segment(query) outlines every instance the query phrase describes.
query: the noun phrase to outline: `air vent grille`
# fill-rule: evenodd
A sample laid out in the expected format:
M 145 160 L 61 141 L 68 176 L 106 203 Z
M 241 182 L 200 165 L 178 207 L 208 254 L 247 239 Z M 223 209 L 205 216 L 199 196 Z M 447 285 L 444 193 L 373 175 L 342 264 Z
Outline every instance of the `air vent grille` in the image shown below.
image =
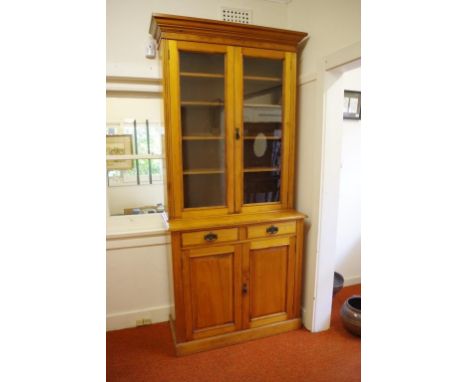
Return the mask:
M 231 8 L 227 7 L 221 7 L 222 19 L 224 21 L 239 23 L 246 24 L 251 24 L 252 15 L 252 11 L 251 10 Z

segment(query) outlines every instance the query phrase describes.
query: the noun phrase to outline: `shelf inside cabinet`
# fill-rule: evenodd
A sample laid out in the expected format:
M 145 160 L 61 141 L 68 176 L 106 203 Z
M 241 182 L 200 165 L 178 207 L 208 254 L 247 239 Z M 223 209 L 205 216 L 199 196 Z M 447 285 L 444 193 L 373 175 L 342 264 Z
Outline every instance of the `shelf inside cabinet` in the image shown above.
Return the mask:
M 192 170 L 184 170 L 183 173 L 185 175 L 192 175 L 211 174 L 221 174 L 225 172 L 224 169 L 194 169 Z
M 181 106 L 224 106 L 224 104 L 223 102 L 211 101 L 181 101 Z
M 283 106 L 282 105 L 270 104 L 250 104 L 246 103 L 242 106 L 246 107 L 259 108 L 270 108 L 279 109 Z
M 282 78 L 278 77 L 274 77 L 256 76 L 244 76 L 244 80 L 255 81 L 256 81 L 275 82 L 280 83 L 282 82 Z
M 191 136 L 184 136 L 183 135 L 182 140 L 191 141 L 195 141 L 214 140 L 222 140 L 225 138 L 222 136 L 215 136 L 193 135 Z
M 267 140 L 281 140 L 281 137 L 279 136 L 264 136 L 263 138 Z M 257 139 L 257 136 L 244 136 L 244 139 L 247 140 L 253 140 Z
M 278 171 L 281 169 L 277 167 L 252 167 L 250 168 L 246 168 L 242 171 L 245 173 L 260 172 L 271 172 Z
M 186 77 L 205 78 L 217 78 L 221 79 L 224 78 L 224 74 L 207 73 L 199 72 L 180 72 L 180 76 L 182 77 Z

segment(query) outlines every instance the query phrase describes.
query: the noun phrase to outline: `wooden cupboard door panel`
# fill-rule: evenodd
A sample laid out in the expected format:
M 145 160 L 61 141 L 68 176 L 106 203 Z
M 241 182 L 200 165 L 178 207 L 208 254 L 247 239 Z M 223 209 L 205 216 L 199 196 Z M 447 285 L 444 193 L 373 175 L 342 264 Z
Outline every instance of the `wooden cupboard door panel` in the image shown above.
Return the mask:
M 252 328 L 294 318 L 294 302 L 296 255 L 295 248 L 296 237 L 292 236 L 252 241 L 245 250 L 243 263 L 244 271 L 248 260 L 248 273 L 246 277 L 249 293 L 243 298 L 243 328 Z
M 240 308 L 241 298 L 241 255 L 240 246 L 224 246 L 220 247 L 201 248 L 184 251 L 185 255 L 184 276 L 185 286 L 184 290 L 186 311 L 187 335 L 188 339 L 196 339 L 228 332 L 240 328 L 241 312 Z
M 256 318 L 286 311 L 287 268 L 288 266 L 288 246 L 267 248 L 250 251 L 250 306 L 251 318 Z
M 193 294 L 192 299 L 194 330 L 230 323 L 234 321 L 233 308 L 233 254 L 224 254 L 211 256 L 193 258 L 191 261 L 191 281 Z

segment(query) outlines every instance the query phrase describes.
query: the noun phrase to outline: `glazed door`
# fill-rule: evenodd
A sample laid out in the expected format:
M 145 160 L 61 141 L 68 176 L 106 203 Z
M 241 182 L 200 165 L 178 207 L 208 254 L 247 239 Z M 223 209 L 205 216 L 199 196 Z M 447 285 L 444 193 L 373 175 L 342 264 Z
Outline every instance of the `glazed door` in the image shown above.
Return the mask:
M 241 274 L 242 268 L 241 260 L 242 252 L 241 245 L 225 245 L 227 246 L 207 247 L 185 250 L 183 252 L 184 292 L 186 323 L 186 334 L 187 340 L 202 338 L 230 332 L 241 329 L 242 324 L 241 319 L 242 278 Z
M 243 328 L 251 328 L 289 319 L 294 317 L 293 305 L 294 295 L 295 244 L 295 237 L 281 237 L 250 242 L 244 251 L 243 264 L 244 270 L 248 270 L 243 281 L 244 290 L 248 290 L 243 299 Z
M 174 217 L 200 216 L 204 214 L 225 214 L 234 210 L 233 167 L 233 73 L 233 48 L 227 46 L 179 41 L 169 41 L 169 55 L 171 113 L 169 128 L 172 166 L 173 191 Z
M 239 138 L 236 142 L 236 173 L 237 188 L 236 209 L 242 212 L 252 212 L 272 210 L 292 206 L 292 190 L 292 182 L 287 182 L 293 177 L 292 159 L 289 154 L 293 150 L 294 138 L 295 86 L 295 53 L 246 48 L 236 48 L 236 113 L 235 128 L 239 133 Z

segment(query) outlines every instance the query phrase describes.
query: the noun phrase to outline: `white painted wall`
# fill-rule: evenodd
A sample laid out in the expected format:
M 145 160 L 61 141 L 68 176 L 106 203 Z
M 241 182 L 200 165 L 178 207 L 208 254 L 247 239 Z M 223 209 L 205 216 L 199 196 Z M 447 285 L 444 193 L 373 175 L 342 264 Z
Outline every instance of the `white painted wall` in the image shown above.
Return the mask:
M 287 21 L 286 15 L 287 11 L 287 5 L 263 0 L 205 0 L 201 1 L 187 0 L 138 0 L 134 1 L 118 0 L 107 0 L 107 19 L 106 23 L 107 53 L 107 74 L 129 76 L 158 77 L 161 72 L 159 60 L 145 58 L 145 46 L 148 40 L 151 13 L 160 13 L 214 19 L 220 19 L 220 6 L 251 9 L 253 22 L 258 25 L 277 27 L 286 27 Z
M 305 45 L 299 60 L 299 70 L 300 76 L 298 96 L 298 139 L 296 197 L 296 208 L 310 217 L 306 220 L 305 241 L 303 311 L 303 321 L 306 328 L 313 331 L 326 330 L 329 326 L 331 299 L 331 291 L 333 280 L 333 265 L 327 264 L 317 275 L 318 253 L 321 244 L 319 240 L 319 221 L 321 202 L 328 194 L 322 194 L 323 177 L 324 129 L 326 102 L 324 98 L 326 87 L 325 69 L 327 65 L 326 57 L 349 46 L 360 42 L 360 0 L 293 0 L 288 6 L 288 28 L 309 33 L 309 39 Z M 318 295 L 326 296 L 329 290 L 330 295 L 316 307 L 322 317 L 314 323 L 313 311 Z M 334 255 L 334 248 L 323 246 L 322 250 L 333 250 L 332 259 Z M 324 253 L 325 258 L 331 254 Z
M 335 269 L 344 276 L 346 286 L 360 283 L 361 275 L 361 185 L 361 120 L 343 120 L 341 158 L 340 187 L 339 199 L 337 233 L 336 255 L 335 260 L 336 265 Z M 360 79 L 361 71 L 360 67 L 353 70 L 347 71 L 343 74 L 342 82 L 344 89 L 361 91 Z
M 150 319 L 154 322 L 168 321 L 170 306 L 167 255 L 168 248 L 167 243 L 169 238 L 165 236 L 154 236 L 149 246 L 138 247 L 140 240 L 135 239 L 127 245 L 134 246 L 122 249 L 107 249 L 107 329 L 112 330 L 135 326 L 137 319 Z
M 162 322 L 168 319 L 171 302 L 169 288 L 168 256 L 170 251 L 170 239 L 161 216 L 157 215 L 127 216 L 112 217 L 108 222 L 107 230 L 108 234 L 107 245 L 107 275 L 106 279 L 107 297 L 107 330 L 112 330 L 135 326 L 137 319 L 149 319 L 153 322 Z M 152 232 L 144 232 L 151 226 Z

